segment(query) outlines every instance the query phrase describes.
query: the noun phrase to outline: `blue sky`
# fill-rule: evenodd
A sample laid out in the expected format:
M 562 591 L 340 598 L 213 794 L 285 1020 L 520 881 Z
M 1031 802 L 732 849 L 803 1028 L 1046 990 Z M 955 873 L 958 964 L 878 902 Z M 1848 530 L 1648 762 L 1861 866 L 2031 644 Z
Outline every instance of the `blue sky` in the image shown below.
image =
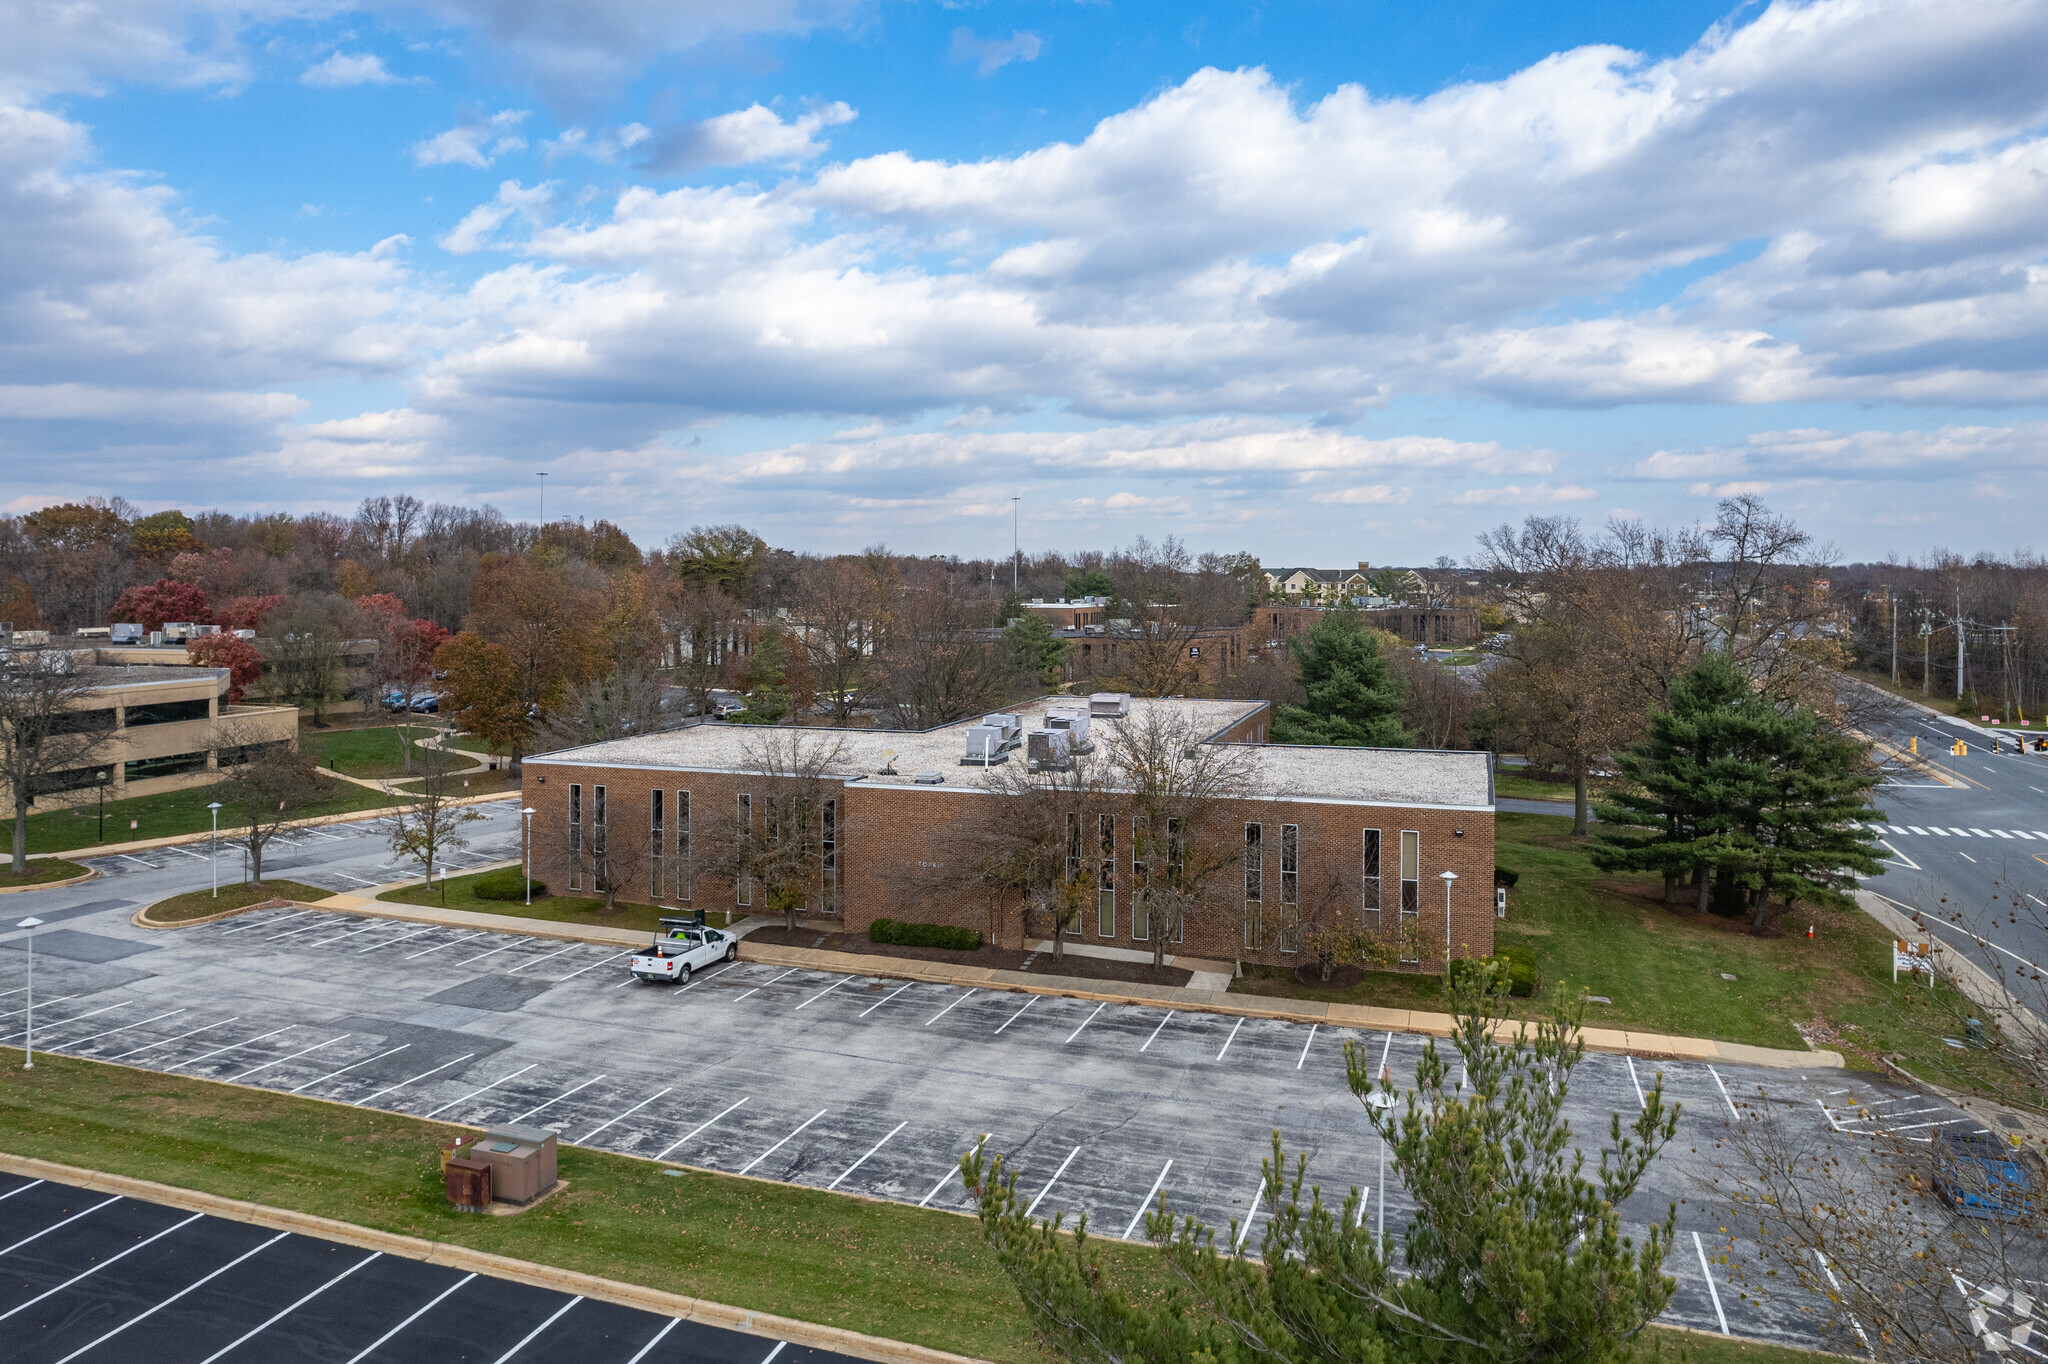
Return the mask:
M 571 8 L 456 0 L 353 8 L 311 0 L 138 0 L 74 9 L 22 5 L 0 64 L 0 217 L 21 250 L 0 269 L 0 442 L 10 511 L 95 492 L 158 505 L 338 510 L 394 490 L 529 512 L 535 472 L 547 470 L 551 512 L 617 519 L 645 543 L 704 520 L 743 520 L 791 547 L 985 553 L 1021 494 L 1028 543 L 1067 548 L 1166 535 L 1279 560 L 1402 562 L 1466 554 L 1478 529 L 1530 513 L 1694 521 L 1732 491 L 1759 491 L 1854 557 L 2029 547 L 2048 454 L 2048 80 L 2037 62 L 2048 3 L 1834 0 L 1768 5 L 912 3 L 907 0 L 601 0 Z

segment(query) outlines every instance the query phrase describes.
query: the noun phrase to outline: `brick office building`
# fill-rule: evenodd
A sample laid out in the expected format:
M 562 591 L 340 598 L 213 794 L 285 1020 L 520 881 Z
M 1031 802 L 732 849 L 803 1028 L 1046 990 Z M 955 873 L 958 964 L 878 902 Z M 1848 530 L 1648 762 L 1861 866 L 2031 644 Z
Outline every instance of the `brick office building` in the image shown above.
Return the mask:
M 1493 796 L 1486 753 L 1269 746 L 1266 702 L 1173 700 L 1129 702 L 1134 721 L 1149 707 L 1174 707 L 1214 743 L 1244 744 L 1254 778 L 1252 794 L 1212 803 L 1193 836 L 1227 840 L 1228 866 L 1211 879 L 1170 953 L 1288 965 L 1300 960 L 1306 922 L 1338 896 L 1362 927 L 1394 941 L 1405 969 L 1438 972 L 1444 957 L 1488 954 L 1493 947 Z M 764 728 L 711 724 L 563 750 L 526 759 L 523 792 L 531 808 L 535 875 L 568 892 L 591 894 L 593 849 L 611 856 L 623 898 L 687 910 L 761 909 L 757 889 L 706 870 L 717 858 L 706 838 L 768 837 L 763 790 L 783 778 L 763 774 Z M 1007 799 L 990 791 L 991 769 L 964 761 L 973 720 L 922 732 L 775 729 L 778 737 L 844 745 L 823 779 L 814 835 L 820 864 L 812 910 L 859 934 L 879 917 L 950 923 L 982 930 L 996 943 L 1016 948 L 1044 930 L 999 897 L 918 891 L 958 850 L 965 824 L 986 814 L 967 803 Z M 1100 888 L 1072 941 L 1149 950 L 1149 919 L 1133 901 L 1147 870 L 1135 860 L 1139 843 L 1128 811 L 1092 816 L 1080 862 Z M 1044 725 L 1046 702 L 1011 709 L 1025 732 Z M 1446 899 L 1445 870 L 1458 874 Z M 1021 745 L 1009 760 L 1028 761 Z

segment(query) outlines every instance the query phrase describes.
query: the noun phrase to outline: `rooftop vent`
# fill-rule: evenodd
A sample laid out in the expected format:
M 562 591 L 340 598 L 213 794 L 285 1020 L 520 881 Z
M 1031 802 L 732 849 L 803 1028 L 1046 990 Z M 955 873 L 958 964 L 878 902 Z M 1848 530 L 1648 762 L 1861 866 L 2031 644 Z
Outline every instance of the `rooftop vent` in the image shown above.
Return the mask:
M 1123 718 L 1129 715 L 1131 697 L 1128 693 L 1105 692 L 1092 694 L 1089 699 L 1090 715 L 1095 718 Z
M 922 785 L 936 785 L 943 784 L 945 780 L 944 775 L 937 771 L 925 771 L 914 774 L 914 783 Z

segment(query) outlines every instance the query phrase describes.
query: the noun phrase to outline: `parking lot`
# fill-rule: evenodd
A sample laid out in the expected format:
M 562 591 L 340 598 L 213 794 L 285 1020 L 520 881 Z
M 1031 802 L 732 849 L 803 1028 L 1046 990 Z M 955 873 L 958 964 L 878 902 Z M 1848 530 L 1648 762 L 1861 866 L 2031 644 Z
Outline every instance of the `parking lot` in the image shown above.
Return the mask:
M 1344 1079 L 1346 1042 L 1399 1079 L 1411 1075 L 1423 1038 L 739 963 L 702 972 L 685 988 L 634 982 L 619 950 L 318 911 L 268 911 L 169 934 L 45 930 L 38 944 L 39 1047 L 474 1125 L 517 1121 L 555 1127 L 567 1143 L 932 1207 L 968 1208 L 953 1165 L 980 1138 L 1014 1158 L 1036 1213 L 1085 1212 L 1100 1235 L 1141 1236 L 1140 1214 L 1158 1194 L 1220 1229 L 1237 1220 L 1252 1251 L 1264 1222 L 1259 1164 L 1275 1128 L 1327 1189 L 1366 1186 L 1370 1216 L 1384 1196 L 1389 1229 L 1401 1227 L 1410 1206 L 1400 1190 L 1376 1190 L 1378 1145 Z M 1591 1054 L 1576 1074 L 1569 1112 L 1577 1131 L 1596 1138 L 1611 1111 L 1633 1112 L 1658 1071 L 1686 1114 L 1680 1137 L 1625 1215 L 1640 1229 L 1681 1199 L 1679 1243 L 1666 1266 L 1680 1283 L 1669 1321 L 1769 1339 L 1811 1342 L 1813 1323 L 1798 1301 L 1741 1301 L 1709 1278 L 1727 1217 L 1685 1177 L 1740 1104 L 1779 1104 L 1839 1131 L 1838 1114 L 1895 1108 L 1901 1092 L 1856 1074 L 1795 1074 Z M 0 978 L 0 1033 L 18 1042 L 17 980 Z M 0 971 L 19 974 L 18 953 L 5 952 Z
M 823 1364 L 846 1356 L 298 1235 L 51 1182 L 0 1175 L 0 1360 L 30 1364 L 147 1359 L 155 1363 L 294 1359 L 353 1364 L 464 1361 L 486 1364 L 768 1364 Z

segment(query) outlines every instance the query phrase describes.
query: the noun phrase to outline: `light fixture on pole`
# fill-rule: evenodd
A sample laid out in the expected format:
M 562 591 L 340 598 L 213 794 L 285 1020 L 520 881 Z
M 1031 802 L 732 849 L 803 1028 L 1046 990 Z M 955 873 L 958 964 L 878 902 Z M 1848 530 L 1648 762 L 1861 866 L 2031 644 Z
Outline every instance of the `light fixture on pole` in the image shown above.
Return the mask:
M 525 892 L 525 902 L 529 907 L 531 903 L 531 820 L 536 811 L 534 807 L 524 807 L 522 813 L 524 820 L 522 839 L 522 862 L 524 870 Z
M 1451 885 L 1458 879 L 1458 873 L 1447 870 L 1439 874 L 1445 883 L 1446 897 L 1446 935 L 1445 939 L 1446 953 L 1445 959 L 1447 972 L 1452 953 L 1451 900 Z
M 1379 1160 L 1376 1193 L 1378 1201 L 1376 1212 L 1376 1241 L 1383 1241 L 1385 1234 L 1385 1176 L 1387 1141 L 1382 1131 L 1379 1142 Z M 1383 1116 L 1396 1105 L 1396 1097 L 1386 1089 L 1375 1089 L 1367 1097 L 1366 1102 Z M 1383 1067 L 1379 1083 L 1385 1086 L 1389 1081 L 1388 1071 Z
M 95 779 L 98 796 L 98 830 L 96 841 L 104 843 L 104 795 L 105 785 L 108 779 L 108 772 L 104 770 L 95 772 Z
M 24 1069 L 33 1069 L 33 945 L 35 928 L 42 925 L 44 921 L 35 917 L 29 917 L 17 923 L 16 928 L 28 930 L 27 963 L 27 1028 L 25 1036 L 25 1056 Z
M 212 827 L 209 846 L 209 858 L 212 871 L 212 894 L 215 899 L 218 894 L 217 852 L 218 812 L 222 807 L 221 803 L 213 802 L 208 805 L 212 818 Z
M 1014 595 L 1018 589 L 1020 550 L 1020 544 L 1018 526 L 1018 518 L 1021 500 L 1021 496 L 1012 496 L 1010 500 L 1013 507 L 1013 554 L 1012 558 L 1013 578 L 1012 590 Z

